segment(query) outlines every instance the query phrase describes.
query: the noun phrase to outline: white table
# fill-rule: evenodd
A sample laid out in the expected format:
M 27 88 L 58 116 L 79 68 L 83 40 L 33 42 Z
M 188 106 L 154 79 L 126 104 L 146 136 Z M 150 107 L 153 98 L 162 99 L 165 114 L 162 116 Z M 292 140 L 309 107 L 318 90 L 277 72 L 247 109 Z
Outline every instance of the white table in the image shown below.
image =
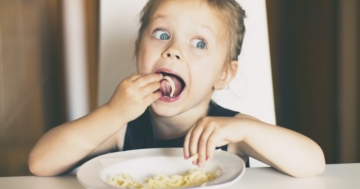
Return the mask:
M 281 173 L 274 169 L 269 167 L 257 168 L 247 168 L 243 177 L 235 184 L 228 188 L 232 189 L 245 188 L 258 189 L 256 188 L 279 189 L 313 189 L 323 189 L 327 188 L 338 189 L 360 189 L 360 163 L 356 163 L 352 164 L 330 164 L 326 166 L 326 171 L 321 175 L 309 178 L 294 178 Z M 79 189 L 84 188 L 77 180 L 75 175 L 65 175 L 67 176 L 49 177 L 23 176 L 24 177 L 0 177 L 0 188 L 9 189 L 26 189 Z

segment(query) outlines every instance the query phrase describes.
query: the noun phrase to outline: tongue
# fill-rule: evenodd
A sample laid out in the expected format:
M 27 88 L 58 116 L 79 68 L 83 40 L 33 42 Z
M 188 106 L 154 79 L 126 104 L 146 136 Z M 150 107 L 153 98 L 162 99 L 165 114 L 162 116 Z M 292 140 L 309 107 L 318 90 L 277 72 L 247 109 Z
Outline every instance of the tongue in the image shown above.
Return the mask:
M 176 76 L 170 76 L 169 74 L 169 77 L 173 80 L 175 87 L 175 89 L 171 89 L 171 85 L 170 85 L 169 81 L 165 80 L 161 80 L 160 92 L 161 91 L 163 96 L 165 96 L 169 97 L 173 90 L 175 90 L 172 97 L 175 97 L 179 95 L 182 89 L 182 85 L 181 83 Z

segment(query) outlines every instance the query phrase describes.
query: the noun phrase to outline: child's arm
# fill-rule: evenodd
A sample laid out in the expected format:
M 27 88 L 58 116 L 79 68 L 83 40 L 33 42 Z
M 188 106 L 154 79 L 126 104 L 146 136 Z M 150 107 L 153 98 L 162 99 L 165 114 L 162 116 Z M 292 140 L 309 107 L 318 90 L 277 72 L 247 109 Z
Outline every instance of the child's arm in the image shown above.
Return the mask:
M 153 93 L 160 87 L 161 74 L 143 74 L 141 75 L 134 75 L 121 82 L 110 101 L 106 104 L 97 109 L 91 113 L 79 119 L 59 126 L 54 128 L 48 132 L 40 139 L 31 152 L 29 158 L 29 167 L 31 172 L 36 175 L 43 176 L 51 176 L 60 174 L 68 170 L 81 160 L 87 157 L 100 153 L 107 152 L 116 147 L 116 142 L 119 138 L 115 135 L 120 129 L 130 121 L 141 115 L 149 105 L 160 97 L 160 92 Z
M 307 137 L 298 133 L 285 128 L 268 124 L 260 121 L 250 116 L 239 114 L 233 118 L 223 117 L 206 117 L 198 121 L 195 126 L 190 129 L 185 139 L 184 148 L 184 156 L 188 157 L 196 153 L 199 153 L 199 163 L 204 164 L 207 157 L 212 158 L 214 152 L 215 146 L 221 146 L 227 144 L 235 144 L 239 156 L 251 156 L 283 172 L 296 177 L 307 177 L 316 175 L 322 173 L 325 168 L 325 162 L 323 153 L 320 147 L 313 141 Z

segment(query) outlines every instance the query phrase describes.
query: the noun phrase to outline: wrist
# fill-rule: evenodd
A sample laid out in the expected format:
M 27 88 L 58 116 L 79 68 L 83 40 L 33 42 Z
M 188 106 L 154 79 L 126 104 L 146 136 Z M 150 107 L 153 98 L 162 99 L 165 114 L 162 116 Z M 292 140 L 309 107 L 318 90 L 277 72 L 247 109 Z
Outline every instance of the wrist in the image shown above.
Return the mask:
M 240 117 L 235 118 L 237 119 L 236 123 L 236 127 L 238 131 L 237 132 L 238 134 L 236 138 L 236 142 L 240 142 L 241 141 L 246 143 L 247 138 L 249 131 L 250 129 L 251 131 L 251 121 L 253 121 L 246 118 Z
M 120 112 L 119 114 L 120 111 L 111 106 L 109 103 L 107 103 L 100 107 L 102 109 L 106 112 L 106 115 L 111 116 L 108 118 L 115 121 L 116 125 L 124 125 L 129 122 L 126 118 L 125 119 L 123 115 L 122 117 Z

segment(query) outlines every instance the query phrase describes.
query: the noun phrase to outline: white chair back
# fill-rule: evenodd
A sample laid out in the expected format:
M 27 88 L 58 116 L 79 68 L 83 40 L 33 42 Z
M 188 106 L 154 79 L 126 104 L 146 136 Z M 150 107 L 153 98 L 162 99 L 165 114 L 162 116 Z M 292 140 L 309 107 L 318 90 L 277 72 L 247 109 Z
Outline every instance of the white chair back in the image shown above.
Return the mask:
M 246 30 L 245 38 L 243 44 L 242 52 L 239 58 L 239 70 L 237 75 L 228 88 L 214 93 L 213 98 L 216 102 L 225 107 L 231 109 L 254 116 L 267 123 L 275 124 L 275 116 L 273 92 L 270 57 L 268 33 L 266 10 L 265 0 L 238 0 L 241 6 L 245 9 L 247 16 L 245 20 Z M 100 56 L 99 79 L 99 104 L 106 103 L 110 98 L 119 82 L 125 78 L 136 72 L 134 55 L 136 38 L 139 27 L 139 21 L 140 11 L 148 0 L 102 0 L 100 14 Z M 267 166 L 263 163 L 251 158 L 250 163 L 250 167 Z

